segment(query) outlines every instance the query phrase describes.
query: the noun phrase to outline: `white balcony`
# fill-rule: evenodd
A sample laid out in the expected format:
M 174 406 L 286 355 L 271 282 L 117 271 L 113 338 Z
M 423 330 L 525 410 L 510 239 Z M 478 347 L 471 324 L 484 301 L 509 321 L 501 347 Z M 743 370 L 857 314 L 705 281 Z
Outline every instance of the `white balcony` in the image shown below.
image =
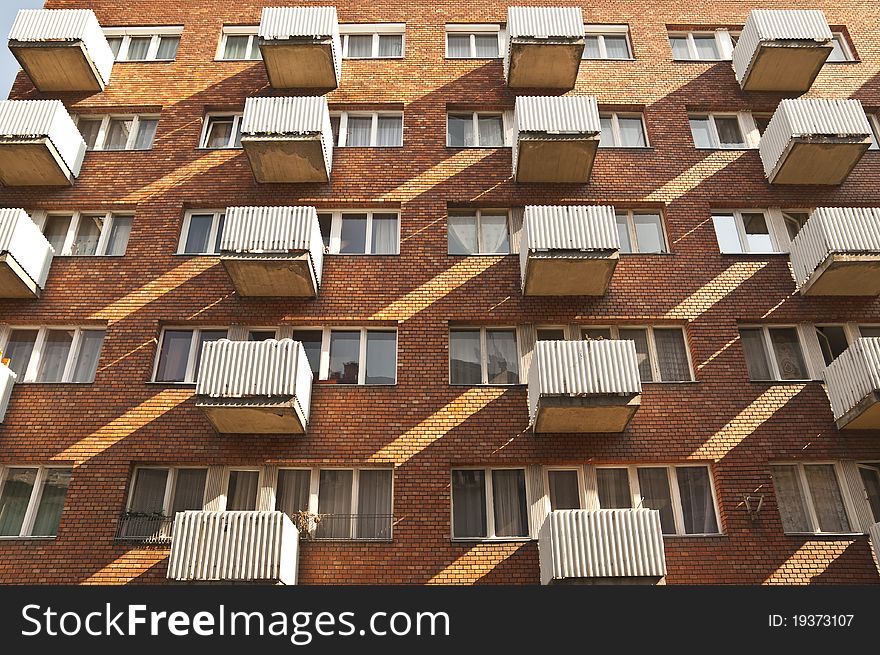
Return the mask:
M 16 374 L 5 363 L 0 363 L 0 424 L 4 420 L 16 378 Z
M 880 296 L 880 208 L 824 208 L 817 208 L 792 242 L 790 257 L 796 283 L 801 294 L 823 296 Z
M 23 209 L 0 209 L 0 298 L 36 298 L 40 296 L 45 284 L 54 254 L 54 249 L 37 226 Z
M 258 36 L 260 48 L 270 82 L 274 88 L 284 89 L 305 88 L 334 89 L 338 87 L 341 75 L 342 51 L 336 7 L 274 7 L 263 9 Z
M 872 545 L 875 561 L 878 567 L 878 571 L 880 571 L 880 522 L 876 522 L 870 527 L 868 533 L 870 541 Z
M 515 137 L 513 145 L 513 171 L 516 182 L 535 183 L 569 183 L 586 184 L 589 179 L 598 145 L 601 126 L 596 98 L 591 96 L 562 96 L 550 97 L 522 96 L 515 99 Z
M 737 80 L 744 90 L 794 93 L 801 94 L 807 92 L 833 49 L 833 35 L 821 10 L 755 10 L 751 11 L 733 52 L 733 65 Z
M 626 340 L 540 341 L 536 342 L 528 377 L 528 398 L 531 424 L 536 433 L 600 433 L 623 432 L 640 405 L 641 399 L 641 384 L 634 341 Z
M 873 430 L 880 429 L 880 337 L 862 338 L 858 339 L 851 345 L 826 368 L 824 376 L 832 410 L 838 429 L 861 430 Z
M 619 258 L 619 239 L 615 219 L 615 212 L 613 206 L 526 206 L 524 216 L 520 257 L 522 289 L 524 295 L 552 296 L 600 296 L 605 294 Z
M 167 572 L 167 579 L 190 582 L 250 582 L 292 585 L 297 583 L 299 536 L 297 528 L 286 514 L 276 511 L 188 511 L 176 513 Z
M 109 82 L 114 60 L 113 53 L 93 11 L 85 9 L 64 10 L 19 10 L 9 35 L 9 48 L 37 89 L 42 92 L 101 92 Z
M 79 174 L 86 151 L 86 145 L 64 105 L 59 100 L 10 100 L 0 102 L 0 182 L 5 186 L 70 186 Z
M 796 185 L 838 185 L 843 183 L 871 144 L 871 126 L 859 100 L 821 99 L 785 99 L 780 102 L 761 139 L 759 150 L 767 179 L 773 184 Z
M 545 520 L 538 537 L 541 584 L 657 584 L 664 580 L 666 573 L 665 553 L 659 511 L 647 509 L 606 509 L 602 510 L 559 510 L 550 512 Z
M 230 207 L 226 211 L 220 248 L 221 262 L 227 270 L 238 293 L 244 296 L 296 297 L 313 298 L 317 296 L 321 278 L 324 246 L 320 230 L 317 213 L 315 207 Z
M 302 183 L 329 182 L 332 164 L 333 138 L 327 101 L 322 97 L 263 97 L 246 99 L 242 125 L 242 145 L 250 162 L 256 181 L 263 183 Z
M 574 88 L 585 44 L 583 12 L 580 8 L 560 7 L 509 7 L 507 19 L 507 45 L 504 61 L 505 75 L 509 86 L 516 89 L 529 88 L 549 88 L 569 90 Z
M 289 339 L 249 342 L 223 340 L 206 343 L 202 351 L 196 391 L 196 405 L 201 408 L 219 433 L 248 434 L 301 434 L 306 432 L 308 424 L 313 376 L 302 344 Z

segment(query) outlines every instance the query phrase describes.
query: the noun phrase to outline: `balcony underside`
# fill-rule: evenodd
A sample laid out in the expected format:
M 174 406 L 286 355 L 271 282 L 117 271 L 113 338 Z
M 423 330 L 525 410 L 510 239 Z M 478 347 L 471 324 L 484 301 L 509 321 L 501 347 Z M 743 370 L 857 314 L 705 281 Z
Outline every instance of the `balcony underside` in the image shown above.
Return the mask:
M 318 287 L 310 256 L 307 252 L 299 254 L 269 255 L 248 255 L 238 254 L 221 256 L 221 262 L 227 271 L 237 292 L 243 296 L 270 297 L 293 297 L 316 298 Z
M 321 140 L 319 136 L 285 136 L 275 137 L 263 136 L 255 137 L 242 137 L 242 145 L 250 162 L 255 179 L 261 183 L 314 183 L 327 182 L 329 178 L 327 172 Z
M 527 263 L 523 291 L 524 295 L 547 296 L 601 296 L 606 293 L 620 256 L 617 252 L 571 252 L 557 251 L 548 253 L 530 253 Z
M 0 253 L 0 298 L 17 299 L 31 299 L 40 297 L 41 289 L 21 267 L 12 255 L 8 253 Z
M 763 91 L 797 93 L 804 93 L 809 90 L 833 48 L 832 44 L 821 44 L 814 41 L 789 40 L 776 42 L 772 41 L 760 44 L 743 83 L 743 90 L 748 91 Z
M 0 182 L 5 186 L 71 186 L 74 178 L 71 172 L 50 140 L 46 137 L 34 139 L 0 139 Z
M 805 185 L 837 185 L 842 184 L 870 146 L 870 138 L 844 137 L 795 137 L 787 146 L 769 179 L 772 184 Z
M 639 576 L 637 577 L 592 577 L 570 578 L 556 578 L 551 580 L 549 584 L 554 586 L 593 585 L 665 585 L 665 577 L 655 576 Z
M 273 87 L 280 89 L 303 88 L 336 89 L 338 85 L 335 68 L 331 39 L 318 40 L 310 39 L 290 39 L 284 40 L 260 41 L 260 48 L 270 82 Z
M 800 290 L 801 294 L 815 296 L 880 296 L 880 254 L 852 254 L 832 253 L 820 264 Z
M 304 434 L 306 430 L 306 423 L 295 400 L 289 398 L 280 400 L 270 399 L 221 399 L 200 397 L 196 404 L 203 411 L 218 433 L 225 434 Z
M 11 41 L 8 46 L 36 88 L 43 92 L 101 92 L 104 88 L 103 81 L 81 41 L 68 42 L 30 43 Z
M 512 88 L 548 88 L 569 90 L 574 88 L 584 47 L 584 39 L 561 39 L 555 40 L 539 39 L 518 39 L 510 45 L 508 79 L 508 85 Z
M 515 145 L 518 149 L 517 168 L 515 172 L 516 181 L 527 183 L 565 183 L 586 184 L 589 180 L 598 144 L 598 137 L 577 137 L 571 136 L 554 138 L 544 135 L 535 137 L 520 135 L 519 142 Z
M 535 432 L 540 433 L 614 433 L 624 431 L 641 404 L 641 394 L 628 395 L 550 396 L 542 395 L 538 402 Z
M 880 429 L 880 391 L 875 390 L 869 395 L 858 403 L 840 418 L 835 421 L 839 430 L 876 430 Z

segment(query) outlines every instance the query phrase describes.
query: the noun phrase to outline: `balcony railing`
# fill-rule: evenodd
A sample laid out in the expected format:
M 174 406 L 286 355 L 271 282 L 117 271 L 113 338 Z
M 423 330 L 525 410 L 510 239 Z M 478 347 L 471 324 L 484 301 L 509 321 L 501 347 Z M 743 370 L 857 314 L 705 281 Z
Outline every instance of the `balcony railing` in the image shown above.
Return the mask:
M 737 80 L 745 91 L 763 91 L 805 93 L 810 87 L 833 49 L 833 35 L 821 10 L 767 10 L 755 9 L 750 12 L 743 30 L 733 51 L 733 65 Z
M 839 429 L 880 429 L 880 337 L 863 337 L 858 339 L 851 345 L 826 368 L 824 376 L 834 418 Z
M 798 289 L 804 295 L 866 295 L 875 296 L 880 294 L 880 208 L 823 208 L 816 209 L 791 244 L 791 263 Z
M 338 87 L 341 76 L 342 50 L 336 7 L 273 7 L 263 9 L 259 31 L 259 43 L 269 79 L 273 87 L 282 89 L 307 88 L 334 89 Z
M 838 185 L 846 179 L 871 144 L 871 126 L 859 100 L 851 99 L 784 99 L 780 103 L 761 138 L 759 149 L 767 179 L 773 184 Z
M 174 518 L 159 514 L 152 514 L 132 512 L 127 512 L 122 514 L 117 525 L 116 540 L 147 545 L 162 545 L 171 543 Z
M 526 206 L 524 214 L 520 259 L 523 295 L 577 295 L 600 296 L 605 294 L 619 258 L 619 236 L 616 225 L 614 208 L 610 206 Z
M 6 413 L 16 378 L 16 375 L 8 365 L 4 363 L 0 363 L 0 424 L 4 421 Z
M 84 9 L 65 10 L 20 10 L 9 34 L 9 47 L 36 88 L 42 92 L 100 92 L 109 83 L 115 57 L 93 11 Z
M 655 584 L 666 576 L 665 552 L 659 511 L 646 509 L 606 509 L 602 510 L 557 510 L 549 513 L 539 533 L 539 555 L 541 583 L 605 583 L 612 582 Z
M 390 514 L 309 514 L 304 517 L 298 517 L 297 524 L 304 538 L 319 540 L 344 541 L 391 541 L 394 520 L 394 516 Z
M 513 145 L 513 170 L 516 181 L 532 183 L 571 183 L 586 184 L 589 180 L 601 130 L 600 120 L 596 98 L 591 96 L 558 96 L 554 97 L 520 96 L 515 100 L 515 139 Z
M 553 88 L 567 90 L 574 88 L 585 44 L 583 12 L 580 8 L 560 7 L 509 7 L 507 19 L 507 47 L 504 59 L 505 75 L 510 88 Z
M 44 288 L 55 250 L 40 230 L 23 209 L 0 209 L 0 298 L 34 298 L 39 296 Z

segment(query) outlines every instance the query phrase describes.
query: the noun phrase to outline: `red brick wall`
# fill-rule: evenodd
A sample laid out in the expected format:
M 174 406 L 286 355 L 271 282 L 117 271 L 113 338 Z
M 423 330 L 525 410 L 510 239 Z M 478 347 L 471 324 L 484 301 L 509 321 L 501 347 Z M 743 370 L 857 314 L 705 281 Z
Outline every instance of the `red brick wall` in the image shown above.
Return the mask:
M 73 111 L 162 107 L 156 143 L 149 153 L 89 153 L 76 185 L 68 189 L 1 189 L 2 205 L 32 209 L 134 209 L 137 214 L 125 259 L 56 259 L 40 301 L 0 301 L 0 323 L 109 325 L 94 385 L 19 385 L 0 433 L 0 464 L 70 462 L 75 468 L 57 540 L 0 541 L 0 582 L 162 582 L 168 550 L 134 549 L 113 543 L 117 516 L 123 509 L 133 463 L 258 465 L 395 464 L 395 539 L 391 544 L 305 544 L 299 569 L 305 583 L 538 583 L 536 544 L 457 544 L 449 542 L 449 468 L 456 464 L 559 464 L 712 461 L 725 536 L 666 539 L 669 583 L 867 583 L 880 581 L 865 538 L 807 538 L 782 535 L 767 462 L 794 459 L 880 459 L 880 435 L 837 432 L 822 385 L 770 385 L 749 382 L 737 331 L 737 321 L 880 321 L 877 299 L 804 298 L 796 295 L 786 259 L 720 256 L 709 216 L 710 206 L 880 205 L 880 153 L 869 152 L 843 186 L 832 188 L 770 188 L 756 152 L 695 151 L 687 123 L 687 108 L 772 111 L 779 97 L 740 91 L 728 64 L 672 63 L 665 24 L 742 25 L 749 9 L 747 2 L 581 2 L 588 23 L 630 23 L 635 62 L 583 62 L 574 94 L 596 94 L 603 105 L 644 106 L 652 148 L 644 151 L 599 151 L 589 185 L 531 186 L 510 181 L 510 149 L 459 151 L 445 148 L 446 103 L 512 107 L 515 95 L 505 87 L 501 61 L 444 61 L 445 22 L 504 22 L 507 3 L 338 2 L 341 22 L 407 22 L 406 59 L 399 61 L 345 61 L 341 88 L 327 96 L 332 105 L 404 103 L 404 149 L 336 150 L 330 185 L 256 185 L 243 152 L 196 150 L 205 109 L 240 109 L 249 95 L 270 91 L 262 62 L 213 62 L 222 24 L 258 24 L 262 2 L 209 0 L 200 2 L 48 0 L 48 8 L 91 6 L 103 25 L 184 24 L 184 36 L 175 63 L 117 64 L 105 93 L 61 96 Z M 696 372 L 695 384 L 648 384 L 637 416 L 623 435 L 534 435 L 527 431 L 526 387 L 467 389 L 447 385 L 447 326 L 452 320 L 480 324 L 685 323 Z M 218 436 L 192 401 L 192 389 L 149 384 L 160 325 L 297 325 L 368 324 L 378 321 L 399 326 L 398 386 L 391 388 L 316 386 L 309 435 L 296 437 Z M 329 257 L 317 301 L 240 298 L 216 258 L 180 257 L 175 253 L 184 208 L 280 203 L 326 207 L 400 205 L 402 221 L 400 257 Z M 516 257 L 455 259 L 446 255 L 446 203 L 498 206 L 573 203 L 611 203 L 619 207 L 663 206 L 672 254 L 623 256 L 605 298 L 523 298 Z M 880 107 L 880 39 L 875 16 L 861 1 L 767 2 L 761 8 L 822 7 L 832 25 L 847 27 L 862 63 L 825 66 L 809 96 L 860 99 L 868 109 Z M 768 497 L 755 523 L 739 505 L 742 494 L 760 488 Z M 21 74 L 11 97 L 42 98 Z

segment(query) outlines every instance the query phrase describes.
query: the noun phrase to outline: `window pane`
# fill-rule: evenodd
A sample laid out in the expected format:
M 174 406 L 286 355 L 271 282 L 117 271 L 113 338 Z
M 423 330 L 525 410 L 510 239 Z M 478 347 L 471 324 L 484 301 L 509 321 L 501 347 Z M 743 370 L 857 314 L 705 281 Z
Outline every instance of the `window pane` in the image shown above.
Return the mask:
M 104 150 L 122 150 L 126 149 L 133 125 L 133 119 L 113 119 L 110 120 L 104 144 Z
M 158 123 L 158 119 L 139 119 L 138 132 L 133 149 L 142 150 L 152 149 Z
M 578 476 L 577 471 L 569 470 L 562 471 L 549 471 L 548 476 L 551 510 L 580 509 L 580 497 Z
M 348 58 L 367 58 L 372 57 L 372 50 L 373 34 L 353 34 L 348 36 Z
M 129 61 L 141 61 L 146 60 L 149 49 L 151 43 L 152 37 L 131 37 L 129 41 L 129 45 L 126 59 Z
M 366 371 L 365 384 L 394 384 L 396 380 L 396 359 L 397 337 L 396 332 L 374 331 L 367 331 Z
M 499 56 L 498 47 L 498 38 L 496 34 L 490 34 L 484 35 L 479 34 L 475 35 L 476 57 L 481 58 L 495 58 Z
M 38 334 L 38 330 L 12 330 L 6 345 L 5 351 L 1 355 L 10 360 L 9 368 L 16 374 L 19 382 L 23 381 L 26 372 L 28 367 Z
M 720 59 L 720 56 L 715 37 L 713 36 L 699 36 L 695 35 L 693 38 L 696 49 L 698 59 L 705 60 L 716 60 Z
M 584 328 L 582 331 L 582 339 L 587 340 L 596 340 L 611 339 L 611 330 L 607 328 Z
M 55 257 L 62 254 L 64 245 L 72 218 L 71 216 L 48 216 L 45 223 L 43 230 L 44 235 L 55 250 Z
M 500 537 L 527 537 L 529 533 L 524 470 L 492 470 L 492 482 L 495 536 Z
M 470 35 L 466 34 L 447 34 L 447 56 L 451 58 L 468 58 L 471 56 L 470 45 Z
M 105 334 L 105 330 L 85 330 L 81 332 L 79 348 L 77 359 L 73 373 L 72 382 L 81 383 L 89 383 L 94 381 L 95 376 L 97 369 L 101 350 Z
M 322 515 L 331 515 L 321 517 L 316 530 L 316 536 L 322 538 L 349 538 L 351 534 L 351 510 L 353 475 L 353 470 L 321 470 L 319 480 L 318 513 Z
M 391 539 L 392 481 L 392 472 L 389 468 L 385 470 L 363 470 L 359 471 L 358 490 L 358 514 L 356 526 L 356 537 L 364 539 Z
M 36 379 L 37 382 L 61 382 L 68 359 L 74 335 L 74 330 L 49 330 L 42 347 L 39 368 Z
M 228 35 L 226 38 L 226 42 L 223 59 L 245 59 L 248 51 L 249 36 L 245 35 Z
M 721 146 L 744 146 L 745 142 L 741 132 L 738 119 L 734 117 L 716 117 L 714 119 Z
M 796 328 L 770 328 L 769 333 L 780 375 L 782 380 L 804 380 L 809 378 L 800 345 Z
M 755 328 L 745 328 L 739 330 L 743 348 L 745 354 L 750 380 L 757 381 L 764 381 L 773 379 L 770 369 L 762 330 Z
M 849 59 L 841 43 L 841 38 L 839 35 L 835 35 L 832 41 L 833 49 L 828 58 L 827 61 L 832 62 L 848 61 Z
M 119 52 L 124 37 L 118 36 L 120 37 L 108 37 L 107 42 L 113 54 L 114 58 L 118 57 Z
M 604 117 L 600 117 L 600 129 L 601 127 L 599 146 L 602 147 L 612 147 L 617 145 L 614 138 L 613 127 L 613 119 L 610 115 Z
M 192 341 L 192 330 L 166 330 L 163 336 L 162 343 L 156 375 L 156 380 L 160 382 L 183 382 L 186 378 L 187 365 Z
M 403 54 L 403 35 L 379 35 L 379 48 L 378 57 L 401 57 Z
M 35 519 L 30 534 L 34 536 L 56 536 L 72 473 L 71 469 L 48 469 L 45 474 L 42 486 L 42 491 Z
M 448 253 L 452 255 L 466 255 L 478 252 L 477 233 L 477 220 L 475 215 L 448 215 Z
M 76 233 L 72 244 L 70 253 L 74 256 L 92 256 L 97 254 L 97 248 L 105 218 L 104 216 L 82 216 L 79 220 Z
M 344 384 L 357 384 L 359 375 L 360 331 L 354 331 L 332 330 L 330 338 L 330 359 L 328 379 Z
M 796 466 L 772 466 L 771 468 L 778 507 L 784 531 L 788 533 L 799 533 L 812 532 L 804 503 L 802 494 L 798 480 L 797 470 Z
M 105 250 L 106 256 L 121 256 L 125 254 L 131 231 L 133 217 L 129 216 L 113 216 Z
M 137 513 L 150 514 L 159 514 L 163 513 L 165 493 L 169 469 L 136 469 L 129 511 Z
M 755 123 L 760 135 L 763 135 L 767 128 L 772 117 L 772 115 L 767 115 L 753 114 L 753 119 Z
M 669 39 L 673 54 L 673 58 L 676 60 L 687 60 L 692 59 L 688 47 L 687 38 L 683 36 L 671 36 Z
M 820 531 L 825 532 L 850 532 L 850 526 L 833 465 L 822 465 L 805 465 L 804 469 Z
M 649 353 L 647 334 L 646 329 L 621 329 L 619 332 L 619 338 L 623 340 L 633 340 L 635 343 L 640 376 L 642 382 L 649 382 L 653 381 L 653 377 Z
M 202 510 L 204 506 L 204 499 L 207 474 L 207 469 L 178 469 L 177 471 L 171 507 L 171 516 L 180 511 L 195 510 Z
M 233 129 L 233 118 L 210 118 L 204 147 L 216 149 L 229 147 L 229 144 Z
M 77 125 L 80 132 L 89 149 L 94 149 L 96 145 L 100 129 L 103 121 L 100 119 L 80 119 Z
M 477 385 L 482 383 L 480 335 L 479 330 L 451 330 L 450 335 L 450 384 L 460 384 Z
M 330 238 L 332 226 L 332 214 L 327 214 L 319 213 L 318 215 L 319 227 L 324 245 L 325 249 L 329 249 L 330 243 Z
M 716 518 L 708 469 L 703 466 L 691 466 L 687 467 L 676 467 L 676 471 L 683 518 L 684 530 L 685 534 L 714 534 L 718 532 L 718 527 Z
M 505 254 L 509 253 L 508 223 L 508 218 L 506 214 L 497 214 L 493 215 L 484 213 L 480 217 L 480 251 L 484 253 L 501 254 Z
M 692 379 L 689 364 L 683 330 L 676 328 L 654 328 L 654 337 L 658 360 L 658 364 L 662 381 L 688 381 Z
M 373 214 L 371 230 L 371 254 L 396 254 L 398 251 L 398 215 L 392 213 L 386 214 Z
M 343 254 L 364 254 L 366 251 L 366 240 L 367 214 L 343 214 L 341 218 L 340 247 L 339 252 Z
M 174 60 L 176 57 L 180 42 L 180 36 L 161 36 L 159 46 L 156 57 L 157 60 Z
M 353 147 L 364 147 L 372 145 L 371 144 L 372 117 L 349 116 L 347 122 L 346 146 Z
M 536 337 L 537 341 L 561 341 L 565 340 L 565 330 L 562 328 L 538 328 L 536 331 Z
M 519 360 L 515 330 L 486 330 L 487 362 L 488 384 L 517 384 L 519 380 Z
M 227 330 L 201 330 L 199 333 L 196 346 L 197 348 L 192 377 L 193 381 L 197 380 L 200 367 L 200 362 L 204 344 L 211 342 L 218 341 L 227 337 Z
M 721 253 L 742 253 L 743 251 L 739 235 L 736 224 L 736 220 L 734 214 L 717 214 L 713 216 L 713 223 L 719 247 Z
M 880 337 L 880 327 L 876 326 L 859 326 L 859 330 L 860 336 L 865 337 Z
M 453 536 L 458 538 L 479 537 L 487 537 L 486 493 L 485 484 L 485 472 L 481 470 L 452 470 L 453 531 Z
M 606 51 L 609 59 L 626 59 L 630 58 L 628 43 L 626 37 L 622 35 L 605 35 L 604 40 Z
M 765 215 L 762 213 L 743 213 L 742 218 L 749 252 L 758 253 L 775 251 L 769 231 Z
M 402 146 L 402 117 L 398 116 L 379 116 L 377 128 L 377 146 L 388 147 Z
M 628 509 L 632 507 L 632 495 L 630 489 L 628 471 L 624 468 L 600 468 L 596 470 L 599 503 L 600 509 Z
M 865 489 L 868 502 L 875 522 L 880 522 L 880 464 L 860 464 L 859 469 L 860 475 Z
M 276 332 L 273 330 L 250 330 L 248 334 L 248 341 L 253 342 L 262 342 L 274 339 L 276 338 Z
M 309 511 L 311 471 L 307 470 L 279 470 L 278 475 L 275 510 L 284 512 L 293 518 L 300 512 Z
M 694 143 L 696 148 L 711 148 L 715 147 L 714 145 L 708 118 L 704 117 L 691 117 L 689 121 Z
M 842 326 L 817 326 L 816 330 L 823 356 L 826 365 L 828 365 L 848 348 L 848 339 L 845 330 Z
M 598 36 L 585 36 L 585 47 L 583 57 L 585 59 L 600 59 L 599 38 Z
M 479 140 L 480 147 L 499 147 L 504 145 L 503 121 L 501 116 L 478 116 Z
M 319 330 L 298 330 L 293 332 L 293 339 L 302 343 L 304 347 L 309 365 L 313 373 L 313 379 L 317 380 L 319 378 L 321 349 L 322 343 L 322 332 Z
M 629 223 L 627 214 L 618 213 L 616 216 L 616 223 L 620 244 L 620 253 L 631 253 L 633 252 L 629 229 Z
M 789 238 L 793 240 L 803 227 L 809 218 L 809 214 L 805 212 L 783 212 L 783 218 Z
M 641 253 L 659 253 L 666 252 L 665 239 L 663 234 L 662 221 L 660 214 L 634 214 L 633 219 L 636 235 L 638 250 Z
M 234 470 L 229 472 L 229 480 L 227 490 L 227 496 L 226 511 L 251 511 L 256 510 L 259 474 L 259 471 L 238 471 Z
M 640 492 L 642 499 L 642 506 L 651 509 L 659 510 L 663 534 L 676 534 L 667 468 L 638 468 L 637 470 Z
M 475 145 L 473 126 L 473 117 L 470 115 L 449 115 L 448 120 L 448 145 L 454 147 L 471 147 Z
M 262 60 L 261 52 L 259 46 L 259 41 L 256 35 L 254 35 L 251 40 L 251 44 L 250 49 L 248 55 L 248 59 L 253 60 Z
M 185 243 L 184 250 L 184 254 L 203 254 L 209 252 L 209 239 L 215 216 L 212 214 L 195 214 L 190 216 L 188 231 Z
M 36 479 L 38 469 L 14 468 L 9 468 L 7 474 L 0 497 L 0 536 L 19 536 Z
M 641 118 L 631 117 L 618 117 L 618 122 L 621 141 L 620 145 L 623 147 L 646 147 L 646 141 L 642 122 Z

